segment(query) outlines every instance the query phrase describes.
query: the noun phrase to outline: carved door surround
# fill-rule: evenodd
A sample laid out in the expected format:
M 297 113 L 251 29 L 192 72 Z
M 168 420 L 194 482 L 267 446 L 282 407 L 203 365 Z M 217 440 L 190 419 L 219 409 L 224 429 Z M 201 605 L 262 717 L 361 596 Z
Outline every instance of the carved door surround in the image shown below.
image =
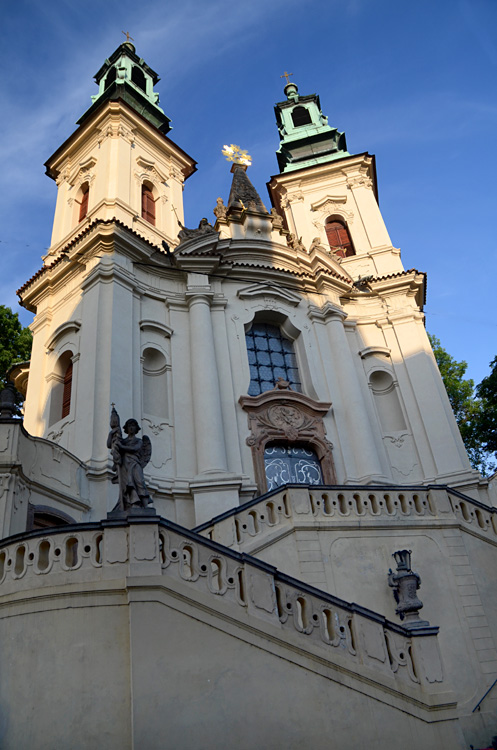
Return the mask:
M 261 495 L 267 491 L 264 456 L 265 447 L 270 443 L 276 443 L 289 445 L 296 444 L 305 445 L 314 450 L 321 464 L 324 484 L 335 484 L 336 480 L 332 452 L 333 445 L 327 440 L 323 419 L 331 407 L 331 402 L 320 402 L 288 388 L 276 387 L 257 396 L 241 396 L 239 402 L 248 415 L 250 434 L 246 441 L 252 450 L 256 481 Z

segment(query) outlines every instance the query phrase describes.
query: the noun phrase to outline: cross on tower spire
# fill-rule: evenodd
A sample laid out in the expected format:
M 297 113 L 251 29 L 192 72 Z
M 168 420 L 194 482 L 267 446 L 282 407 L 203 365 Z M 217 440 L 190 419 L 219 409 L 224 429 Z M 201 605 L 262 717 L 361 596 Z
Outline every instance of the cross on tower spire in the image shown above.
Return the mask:
M 294 75 L 293 73 L 289 73 L 286 71 L 279 77 L 282 78 L 286 77 L 286 84 L 290 83 L 289 78 L 289 77 Z

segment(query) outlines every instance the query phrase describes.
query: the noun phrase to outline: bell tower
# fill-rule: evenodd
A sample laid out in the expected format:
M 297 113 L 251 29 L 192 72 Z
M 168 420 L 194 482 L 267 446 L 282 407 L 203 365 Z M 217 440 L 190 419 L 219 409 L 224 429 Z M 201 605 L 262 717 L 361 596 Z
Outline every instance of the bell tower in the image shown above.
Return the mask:
M 287 80 L 284 90 L 287 100 L 275 104 L 275 112 L 278 129 L 280 136 L 280 147 L 277 152 L 277 156 L 280 172 L 285 173 L 326 162 L 349 155 L 346 149 L 346 143 L 345 134 L 329 126 L 327 117 L 322 113 L 319 97 L 315 94 L 299 96 L 297 84 L 288 80 L 290 74 L 284 73 Z
M 166 136 L 171 128 L 169 119 L 159 105 L 159 94 L 153 90 L 160 77 L 135 52 L 134 45 L 124 41 L 104 63 L 95 76 L 99 89 L 90 107 L 78 120 L 79 127 L 46 162 L 46 172 L 57 182 L 58 192 L 51 244 L 47 259 L 48 264 L 56 257 L 62 245 L 97 219 L 118 220 L 154 243 L 165 241 L 170 245 L 175 243 L 179 221 L 183 221 L 183 204 L 182 193 L 184 181 L 195 171 L 195 162 Z
M 84 460 L 95 477 L 107 477 L 108 451 L 99 437 L 107 431 L 109 404 L 115 401 L 117 408 L 135 415 L 148 414 L 151 422 L 163 433 L 154 461 L 170 461 L 170 436 L 163 426 L 170 427 L 170 325 L 162 291 L 168 271 L 167 252 L 178 243 L 178 223 L 183 221 L 183 183 L 195 170 L 195 161 L 169 138 L 170 120 L 159 105 L 159 96 L 153 88 L 160 78 L 136 53 L 133 45 L 127 40 L 114 51 L 94 77 L 99 88 L 88 110 L 78 119 L 78 127 L 46 162 L 47 175 L 56 181 L 58 190 L 51 244 L 42 267 L 18 292 L 22 305 L 37 314 L 32 325 L 33 345 L 25 409 L 25 425 L 30 434 L 52 440 Z M 143 393 L 143 378 L 153 384 Z M 155 387 L 160 397 L 150 395 Z
M 308 247 L 317 240 L 335 256 L 352 278 L 371 275 L 381 275 L 403 271 L 399 250 L 393 247 L 379 209 L 374 156 L 367 153 L 352 155 L 347 150 L 345 134 L 328 124 L 328 118 L 322 113 L 319 95 L 300 95 L 296 84 L 288 79 L 286 73 L 287 80 L 284 90 L 287 99 L 275 105 L 276 121 L 280 138 L 280 146 L 276 153 L 280 173 L 272 178 L 268 184 L 271 199 L 276 209 L 285 216 L 288 229 Z

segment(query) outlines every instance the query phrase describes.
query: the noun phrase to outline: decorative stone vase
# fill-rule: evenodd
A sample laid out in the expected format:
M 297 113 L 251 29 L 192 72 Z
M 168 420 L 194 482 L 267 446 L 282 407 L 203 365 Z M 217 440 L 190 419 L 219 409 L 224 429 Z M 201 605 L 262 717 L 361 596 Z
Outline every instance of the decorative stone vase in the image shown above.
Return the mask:
M 428 621 L 422 621 L 419 615 L 419 611 L 424 605 L 417 596 L 417 590 L 419 589 L 421 582 L 420 576 L 411 569 L 411 556 L 412 552 L 409 550 L 400 550 L 393 553 L 397 566 L 397 570 L 394 574 L 389 568 L 388 581 L 389 585 L 393 590 L 394 596 L 397 603 L 396 613 L 404 623 L 406 627 L 413 628 L 424 627 L 429 625 Z

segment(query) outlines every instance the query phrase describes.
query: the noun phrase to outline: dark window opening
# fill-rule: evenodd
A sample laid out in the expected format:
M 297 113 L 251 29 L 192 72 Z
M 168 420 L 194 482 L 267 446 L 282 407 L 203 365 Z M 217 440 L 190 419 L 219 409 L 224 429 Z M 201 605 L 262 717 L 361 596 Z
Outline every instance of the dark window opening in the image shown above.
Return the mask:
M 313 123 L 308 109 L 302 106 L 298 106 L 293 109 L 292 113 L 292 117 L 293 123 L 295 127 L 299 127 L 305 125 Z
M 308 446 L 297 445 L 293 446 L 270 444 L 265 447 L 264 456 L 265 472 L 268 491 L 285 484 L 295 483 L 300 484 L 317 485 L 324 484 L 320 462 L 314 450 Z
M 246 342 L 251 378 L 248 394 L 254 396 L 274 388 L 278 378 L 288 381 L 292 389 L 300 392 L 302 390 L 293 343 L 283 335 L 279 327 L 269 324 L 255 323 L 246 334 Z
M 156 221 L 155 212 L 155 202 L 152 191 L 147 185 L 142 185 L 142 218 L 143 218 L 150 223 L 155 226 Z
M 135 66 L 132 69 L 131 79 L 133 83 L 135 83 L 142 91 L 146 92 L 146 79 L 144 73 L 139 67 Z
M 106 89 L 109 85 L 115 81 L 116 79 L 117 72 L 115 67 L 112 67 L 106 76 L 104 88 Z
M 89 188 L 88 184 L 82 185 L 82 193 L 80 205 L 79 216 L 79 222 L 81 222 L 86 216 L 88 212 Z
M 72 383 L 73 365 L 72 360 L 68 365 L 65 372 L 64 376 L 63 387 L 62 410 L 61 418 L 68 416 L 70 412 L 71 400 Z
M 56 515 L 46 512 L 35 512 L 33 516 L 32 524 L 29 530 L 39 530 L 52 527 L 66 526 L 70 522 Z
M 355 255 L 355 251 L 347 228 L 345 224 L 338 220 L 333 220 L 326 222 L 325 227 L 327 238 L 331 249 L 334 254 L 343 258 Z

